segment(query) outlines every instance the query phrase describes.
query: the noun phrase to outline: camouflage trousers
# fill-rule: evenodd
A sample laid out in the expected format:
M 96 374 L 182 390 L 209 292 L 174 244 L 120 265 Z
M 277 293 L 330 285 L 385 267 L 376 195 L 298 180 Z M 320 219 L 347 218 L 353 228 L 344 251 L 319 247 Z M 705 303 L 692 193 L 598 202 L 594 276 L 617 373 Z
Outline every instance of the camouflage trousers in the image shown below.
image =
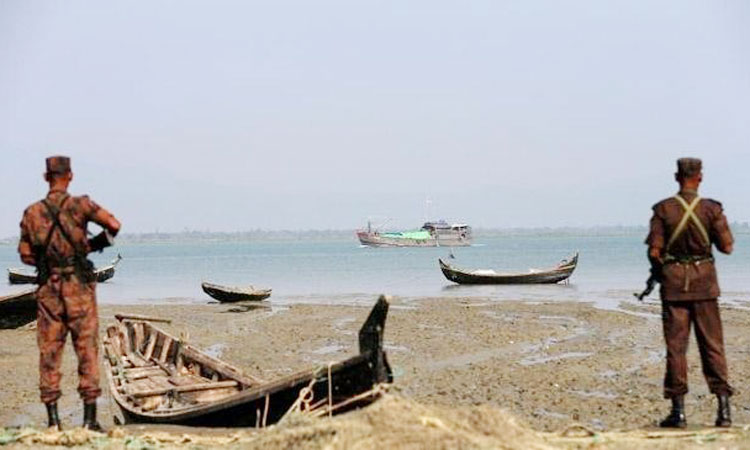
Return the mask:
M 79 381 L 78 392 L 85 403 L 93 403 L 101 393 L 99 385 L 98 334 L 98 321 L 95 288 L 95 282 L 91 283 L 82 282 L 75 274 L 61 274 L 53 273 L 48 281 L 37 289 L 37 339 L 40 355 L 40 389 L 42 402 L 49 403 L 57 401 L 61 395 L 60 387 L 62 354 L 68 332 L 70 332 L 77 357 Z

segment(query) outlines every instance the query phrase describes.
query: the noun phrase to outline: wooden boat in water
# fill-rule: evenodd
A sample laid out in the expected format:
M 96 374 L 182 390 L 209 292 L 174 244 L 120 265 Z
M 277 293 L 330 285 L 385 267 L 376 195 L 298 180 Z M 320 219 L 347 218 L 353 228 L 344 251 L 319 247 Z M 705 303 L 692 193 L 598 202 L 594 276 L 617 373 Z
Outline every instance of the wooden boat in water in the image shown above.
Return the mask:
M 212 357 L 153 325 L 153 319 L 137 316 L 116 315 L 117 323 L 108 327 L 104 341 L 105 365 L 111 394 L 121 413 L 116 421 L 120 423 L 158 423 L 203 426 L 233 427 L 238 426 L 266 426 L 279 421 L 288 411 L 297 409 L 318 415 L 336 413 L 367 404 L 379 397 L 381 383 L 392 383 L 392 374 L 383 349 L 383 332 L 389 304 L 381 295 L 359 332 L 359 354 L 348 359 L 267 382 L 246 374 L 236 367 Z
M 0 297 L 0 329 L 16 328 L 31 322 L 36 319 L 36 288 L 28 289 L 15 293 Z
M 242 287 L 230 287 L 204 282 L 201 285 L 204 292 L 213 298 L 221 302 L 228 302 L 226 303 L 245 301 L 260 301 L 270 297 L 273 289 L 257 289 L 252 286 Z
M 578 259 L 578 253 L 576 253 L 568 260 L 563 260 L 554 268 L 543 270 L 531 270 L 527 273 L 499 273 L 492 270 L 465 270 L 454 267 L 439 259 L 439 264 L 444 276 L 449 280 L 461 284 L 551 284 L 558 283 L 567 279 L 571 276 L 577 265 Z
M 121 255 L 118 253 L 117 257 L 108 265 L 99 269 L 95 270 L 96 280 L 99 284 L 100 283 L 104 282 L 114 277 L 115 273 L 115 269 L 117 265 L 122 259 Z
M 17 268 L 8 268 L 8 279 L 10 284 L 37 284 L 37 275 L 34 273 L 30 273 L 23 269 Z M 108 265 L 96 270 L 95 269 L 96 281 L 100 283 L 111 279 L 114 275 L 116 266 L 122 258 L 119 253 L 116 258 Z

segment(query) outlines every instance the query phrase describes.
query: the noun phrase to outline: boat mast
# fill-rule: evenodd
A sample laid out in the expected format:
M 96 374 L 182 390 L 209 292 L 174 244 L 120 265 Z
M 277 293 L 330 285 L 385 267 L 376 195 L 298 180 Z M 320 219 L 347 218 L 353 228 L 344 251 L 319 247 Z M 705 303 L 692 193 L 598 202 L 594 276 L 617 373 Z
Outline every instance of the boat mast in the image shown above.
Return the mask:
M 427 197 L 426 195 L 425 202 L 425 208 L 424 212 L 423 223 L 427 223 L 430 219 L 430 209 L 432 202 L 428 195 Z

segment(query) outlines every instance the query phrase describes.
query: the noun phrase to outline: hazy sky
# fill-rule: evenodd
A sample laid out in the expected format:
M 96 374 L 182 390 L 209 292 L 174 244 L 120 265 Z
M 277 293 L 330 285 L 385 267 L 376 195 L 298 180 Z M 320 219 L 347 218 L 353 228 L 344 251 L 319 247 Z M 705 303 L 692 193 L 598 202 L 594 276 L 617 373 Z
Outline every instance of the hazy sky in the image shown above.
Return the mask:
M 44 195 L 43 157 L 57 152 L 71 155 L 76 176 L 71 191 L 89 194 L 121 219 L 127 232 L 144 231 L 355 228 L 371 217 L 391 217 L 393 225 L 418 226 L 424 215 L 426 197 L 432 199 L 432 215 L 486 227 L 624 225 L 645 224 L 653 202 L 674 192 L 674 159 L 685 154 L 704 158 L 704 195 L 722 199 L 730 220 L 750 221 L 750 1 L 613 1 L 352 1 L 174 1 L 108 2 L 0 0 L 0 175 L 3 189 L 0 236 L 15 235 L 23 208 Z

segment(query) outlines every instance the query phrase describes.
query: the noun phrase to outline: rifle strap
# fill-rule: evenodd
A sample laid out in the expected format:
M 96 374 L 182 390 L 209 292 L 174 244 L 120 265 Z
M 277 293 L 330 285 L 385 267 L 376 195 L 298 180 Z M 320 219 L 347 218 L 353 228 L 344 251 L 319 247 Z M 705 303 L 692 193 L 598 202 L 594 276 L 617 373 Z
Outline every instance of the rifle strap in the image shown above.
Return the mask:
M 50 244 L 52 236 L 55 230 L 58 229 L 63 237 L 74 249 L 75 253 L 79 253 L 79 250 L 74 242 L 60 221 L 60 215 L 63 211 L 63 208 L 66 202 L 70 197 L 66 194 L 60 204 L 59 208 L 52 205 L 45 199 L 41 201 L 47 209 L 53 222 L 53 223 L 48 233 L 44 246 L 44 253 L 46 254 Z
M 671 247 L 679 236 L 686 230 L 689 220 L 696 226 L 706 246 L 710 246 L 710 239 L 707 231 L 704 225 L 695 214 L 695 210 L 701 199 L 698 195 L 689 205 L 684 199 L 678 195 L 674 197 L 684 209 L 684 213 L 676 228 L 669 239 L 666 248 L 667 253 Z

